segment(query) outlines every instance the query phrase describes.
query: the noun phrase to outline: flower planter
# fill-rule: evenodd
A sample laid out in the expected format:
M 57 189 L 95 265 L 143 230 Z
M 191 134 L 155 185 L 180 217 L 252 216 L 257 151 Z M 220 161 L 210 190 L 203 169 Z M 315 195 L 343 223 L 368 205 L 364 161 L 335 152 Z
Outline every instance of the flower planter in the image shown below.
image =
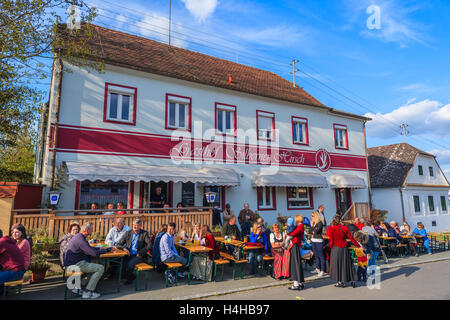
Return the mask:
M 44 267 L 40 268 L 37 268 L 33 270 L 32 271 L 32 277 L 31 282 L 34 283 L 43 282 L 45 279 L 46 273 L 48 269 L 48 267 Z

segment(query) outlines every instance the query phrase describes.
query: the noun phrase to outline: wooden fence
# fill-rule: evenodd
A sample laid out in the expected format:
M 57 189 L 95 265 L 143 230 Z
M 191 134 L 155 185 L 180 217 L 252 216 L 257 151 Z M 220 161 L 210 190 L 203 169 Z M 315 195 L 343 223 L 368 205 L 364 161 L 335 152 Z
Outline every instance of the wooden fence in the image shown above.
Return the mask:
M 20 223 L 29 231 L 39 228 L 48 230 L 49 236 L 58 239 L 68 232 L 68 228 L 71 223 L 76 222 L 81 225 L 87 222 L 91 222 L 94 227 L 94 233 L 98 233 L 103 239 L 114 225 L 116 217 L 125 219 L 125 225 L 131 227 L 134 220 L 138 218 L 142 221 L 142 228 L 151 234 L 155 234 L 162 225 L 170 222 L 174 222 L 178 231 L 183 225 L 189 234 L 192 230 L 192 224 L 197 223 L 201 225 L 205 224 L 212 228 L 212 209 L 208 207 L 182 208 L 189 212 L 171 213 L 177 210 L 172 208 L 168 209 L 143 208 L 137 209 L 124 209 L 130 213 L 122 215 L 102 215 L 102 212 L 113 211 L 108 209 L 100 210 L 55 211 L 49 210 L 47 214 L 26 214 L 28 210 L 15 210 L 12 215 L 11 224 Z M 101 215 L 73 215 L 66 216 L 56 215 L 59 213 L 68 213 L 81 212 L 96 213 Z M 163 211 L 155 213 L 132 213 L 132 211 L 140 212 Z M 170 211 L 168 213 L 164 212 L 166 210 Z

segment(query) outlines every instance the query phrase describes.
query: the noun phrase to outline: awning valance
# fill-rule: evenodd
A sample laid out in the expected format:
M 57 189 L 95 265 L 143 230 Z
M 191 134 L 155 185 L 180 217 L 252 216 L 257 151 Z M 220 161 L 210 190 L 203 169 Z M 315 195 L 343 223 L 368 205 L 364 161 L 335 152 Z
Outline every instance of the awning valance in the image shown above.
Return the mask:
M 198 170 L 201 172 L 215 177 L 216 177 L 217 181 L 213 183 L 205 183 L 206 186 L 240 186 L 240 178 L 238 173 L 234 170 L 230 168 L 212 167 L 204 167 Z
M 133 165 L 129 164 L 74 162 L 66 161 L 68 172 L 69 181 L 73 180 L 106 181 L 150 181 L 177 182 L 210 183 L 214 184 L 219 182 L 219 178 L 215 175 L 204 172 L 198 169 L 179 166 Z
M 317 173 L 306 172 L 296 171 L 283 171 L 279 170 L 273 173 L 272 172 L 254 171 L 252 174 L 252 181 L 254 186 L 260 187 L 264 186 L 287 187 L 307 187 L 324 188 L 328 187 L 327 181 L 325 177 Z
M 357 176 L 349 174 L 343 174 L 341 175 L 333 175 L 331 176 L 329 181 L 331 189 L 332 188 L 347 188 L 360 189 L 367 188 L 365 181 L 361 178 Z

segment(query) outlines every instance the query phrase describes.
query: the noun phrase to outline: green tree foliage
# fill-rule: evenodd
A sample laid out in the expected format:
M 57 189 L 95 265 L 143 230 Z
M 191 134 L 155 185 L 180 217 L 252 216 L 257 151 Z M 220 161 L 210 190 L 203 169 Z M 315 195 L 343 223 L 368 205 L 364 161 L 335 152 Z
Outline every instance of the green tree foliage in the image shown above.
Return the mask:
M 11 179 L 21 181 L 29 181 L 33 171 L 34 138 L 38 129 L 37 120 L 39 116 L 39 105 L 45 98 L 44 93 L 37 89 L 36 82 L 51 77 L 52 63 L 54 58 L 63 58 L 76 65 L 85 65 L 100 71 L 104 68 L 98 58 L 95 62 L 87 57 L 99 56 L 84 43 L 95 36 L 94 28 L 89 24 L 96 17 L 95 8 L 89 8 L 81 1 L 53 0 L 0 0 L 0 151 L 0 180 Z M 61 22 L 74 22 L 75 16 L 72 3 L 77 4 L 80 9 L 77 19 L 82 22 L 82 27 L 67 30 L 67 25 Z

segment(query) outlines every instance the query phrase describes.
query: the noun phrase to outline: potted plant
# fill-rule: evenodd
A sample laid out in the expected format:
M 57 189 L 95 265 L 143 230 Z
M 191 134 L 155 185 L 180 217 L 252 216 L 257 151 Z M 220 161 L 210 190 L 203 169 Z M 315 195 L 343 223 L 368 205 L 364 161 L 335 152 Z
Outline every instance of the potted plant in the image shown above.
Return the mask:
M 35 244 L 31 258 L 31 261 L 29 269 L 32 271 L 32 278 L 31 282 L 35 283 L 44 281 L 47 271 L 50 267 L 47 261 L 49 255 L 43 250 L 44 246 L 39 244 Z

